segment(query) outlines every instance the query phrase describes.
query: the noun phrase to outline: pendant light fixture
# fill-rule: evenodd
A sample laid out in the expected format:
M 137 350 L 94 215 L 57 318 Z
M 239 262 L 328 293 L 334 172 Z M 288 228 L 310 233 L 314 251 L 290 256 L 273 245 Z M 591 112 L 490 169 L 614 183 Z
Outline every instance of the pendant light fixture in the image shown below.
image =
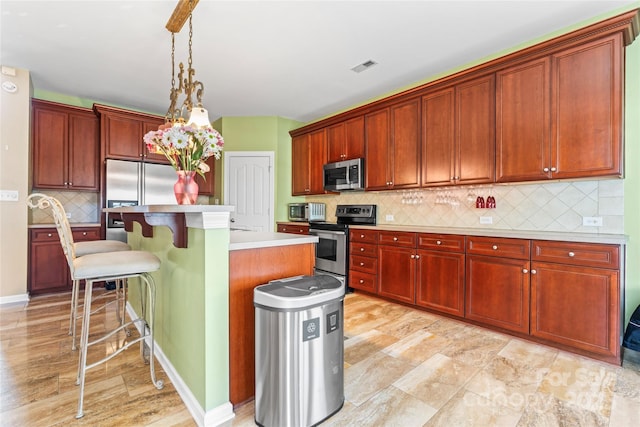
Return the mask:
M 211 127 L 207 111 L 202 104 L 202 97 L 204 89 L 203 83 L 195 79 L 195 72 L 192 59 L 192 38 L 193 34 L 192 21 L 192 13 L 199 0 L 180 0 L 165 27 L 171 32 L 171 52 L 172 74 L 170 96 L 170 105 L 165 117 L 167 122 L 173 125 L 180 124 L 188 124 L 198 128 Z M 175 64 L 175 34 L 181 30 L 188 17 L 189 23 L 188 56 L 188 67 L 185 71 L 182 61 L 179 65 L 178 83 L 176 87 Z M 182 93 L 185 97 L 183 102 L 179 104 L 178 99 Z M 194 106 L 193 99 L 195 95 L 196 102 Z

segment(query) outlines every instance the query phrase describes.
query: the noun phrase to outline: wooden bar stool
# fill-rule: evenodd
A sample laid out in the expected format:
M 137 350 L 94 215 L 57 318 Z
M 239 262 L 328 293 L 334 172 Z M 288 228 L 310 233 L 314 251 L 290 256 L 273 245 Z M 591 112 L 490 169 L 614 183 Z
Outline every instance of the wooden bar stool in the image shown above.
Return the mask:
M 33 193 L 27 199 L 28 206 L 32 208 L 40 208 L 39 204 L 41 200 L 47 205 L 41 208 L 44 209 L 50 206 L 55 206 L 62 214 L 62 230 L 65 234 L 66 238 L 72 242 L 75 251 L 76 257 L 92 254 L 99 253 L 123 251 L 130 251 L 131 247 L 127 243 L 115 240 L 97 240 L 91 241 L 73 242 L 72 230 L 63 206 L 59 200 L 41 193 Z M 79 280 L 72 280 L 72 294 L 69 324 L 69 333 L 72 337 L 72 350 L 76 350 L 76 324 L 79 317 L 77 313 L 78 309 Z M 119 297 L 122 290 L 122 282 L 117 282 L 115 291 L 116 297 L 116 303 L 125 301 Z M 120 305 L 116 313 L 120 322 L 124 317 L 124 303 L 120 310 Z M 97 310 L 103 309 L 107 306 L 105 305 Z M 102 296 L 108 298 L 109 294 Z
M 39 195 L 36 206 L 43 209 L 50 208 L 52 212 L 63 250 L 70 269 L 72 280 L 85 280 L 85 295 L 83 308 L 79 363 L 77 380 L 80 390 L 76 418 L 80 418 L 84 415 L 83 408 L 86 371 L 111 359 L 136 343 L 140 343 L 140 353 L 143 361 L 149 363 L 152 382 L 157 389 L 163 388 L 163 381 L 156 379 L 154 360 L 154 350 L 155 284 L 150 273 L 159 269 L 161 261 L 154 255 L 145 251 L 122 251 L 90 254 L 80 257 L 76 256 L 72 236 L 65 228 L 66 216 L 58 201 L 46 195 Z M 103 281 L 122 281 L 124 284 L 122 288 L 125 302 L 128 294 L 128 280 L 132 278 L 139 278 L 141 305 L 140 316 L 126 323 L 120 322 L 119 326 L 98 337 L 89 342 L 93 283 Z M 126 331 L 131 325 L 139 327 L 140 336 L 128 342 L 112 353 L 92 363 L 87 363 L 87 355 L 89 347 L 103 342 L 121 331 Z M 149 347 L 148 361 L 145 357 L 145 344 Z

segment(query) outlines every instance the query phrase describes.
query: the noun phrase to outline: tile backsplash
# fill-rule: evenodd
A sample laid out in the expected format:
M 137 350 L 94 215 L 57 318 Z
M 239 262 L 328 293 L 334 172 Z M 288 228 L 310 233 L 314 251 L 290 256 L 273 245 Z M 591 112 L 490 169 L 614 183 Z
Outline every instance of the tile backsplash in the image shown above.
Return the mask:
M 624 234 L 624 181 L 620 179 L 605 180 L 561 181 L 544 183 L 489 185 L 375 192 L 346 192 L 336 196 L 319 196 L 307 197 L 307 201 L 326 203 L 328 221 L 335 221 L 335 208 L 337 204 L 374 204 L 378 205 L 377 224 L 500 229 L 526 231 L 536 230 L 544 231 Z M 495 198 L 496 209 L 479 209 L 475 207 L 478 196 Z M 602 217 L 602 226 L 583 226 L 583 217 Z M 480 223 L 488 221 L 487 217 L 491 217 L 491 224 Z
M 62 203 L 68 215 L 70 215 L 69 222 L 74 223 L 95 223 L 99 222 L 98 201 L 99 194 L 94 192 L 58 191 L 53 191 L 50 190 L 41 192 L 57 199 Z M 30 223 L 35 224 L 51 224 L 54 222 L 49 210 L 33 209 L 29 209 L 30 213 Z

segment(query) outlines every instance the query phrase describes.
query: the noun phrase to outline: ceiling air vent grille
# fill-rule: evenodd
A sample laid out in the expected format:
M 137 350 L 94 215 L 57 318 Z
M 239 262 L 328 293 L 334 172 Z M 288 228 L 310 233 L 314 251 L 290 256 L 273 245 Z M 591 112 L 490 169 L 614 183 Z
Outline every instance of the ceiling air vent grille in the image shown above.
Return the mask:
M 372 60 L 368 60 L 350 69 L 353 71 L 357 73 L 359 73 L 376 65 L 378 63 Z

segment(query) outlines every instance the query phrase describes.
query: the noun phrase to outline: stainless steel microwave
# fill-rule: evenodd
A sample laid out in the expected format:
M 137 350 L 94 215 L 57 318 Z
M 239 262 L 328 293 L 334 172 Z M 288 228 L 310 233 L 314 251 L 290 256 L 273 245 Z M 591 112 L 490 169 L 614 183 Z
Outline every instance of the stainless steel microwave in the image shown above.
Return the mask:
M 349 191 L 364 190 L 365 183 L 364 182 L 365 177 L 364 172 L 364 158 L 359 158 L 332 163 L 325 164 L 323 168 L 323 177 L 324 189 L 327 191 Z

